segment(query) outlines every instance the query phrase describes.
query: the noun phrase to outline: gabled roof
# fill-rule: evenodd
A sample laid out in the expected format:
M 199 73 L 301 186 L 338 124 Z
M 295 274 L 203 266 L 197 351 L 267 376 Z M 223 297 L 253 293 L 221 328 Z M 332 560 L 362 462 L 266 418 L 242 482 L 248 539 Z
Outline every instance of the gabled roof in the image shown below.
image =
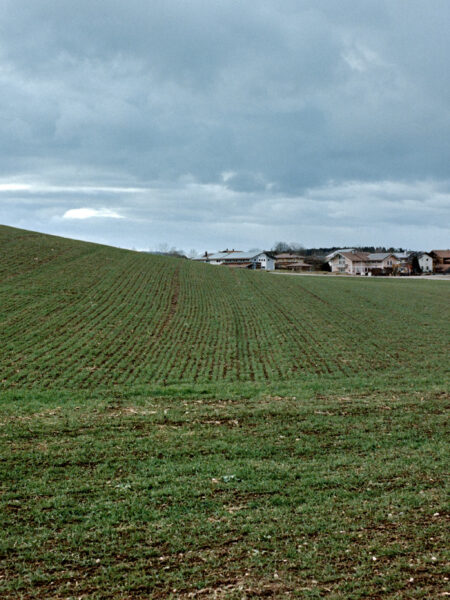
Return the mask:
M 213 254 L 208 255 L 207 260 L 224 260 L 222 261 L 231 260 L 240 260 L 244 261 L 253 259 L 263 254 L 272 257 L 270 253 L 263 251 L 253 251 L 249 252 L 239 251 L 232 251 L 228 252 L 220 252 Z
M 338 252 L 337 255 L 341 255 L 353 262 L 356 261 L 360 262 L 364 262 L 368 260 L 368 253 L 362 252 L 351 251 L 349 252 Z
M 257 257 L 263 254 L 267 256 L 267 253 L 263 251 L 259 251 L 255 252 L 251 252 L 237 252 L 230 255 L 225 258 L 236 260 L 236 259 L 241 260 L 241 259 L 246 260 L 252 259 Z
M 209 260 L 219 260 L 224 258 L 230 255 L 230 253 L 226 252 L 217 252 L 219 253 L 209 254 L 207 258 Z
M 241 257 L 244 253 L 240 251 L 232 250 L 234 251 L 223 251 L 215 253 L 208 254 L 208 260 L 212 259 L 213 260 L 220 260 L 229 257 Z
M 434 250 L 430 251 L 430 255 L 432 253 L 438 257 L 443 259 L 444 258 L 450 258 L 450 250 L 448 249 L 444 250 Z
M 346 253 L 354 251 L 354 249 L 352 248 L 344 248 L 342 249 L 336 250 L 329 254 L 325 257 L 326 261 L 332 260 L 333 259 L 335 255 L 339 254 Z
M 382 261 L 389 257 L 389 256 L 393 256 L 396 258 L 394 254 L 392 253 L 387 252 L 385 253 L 369 253 L 368 255 L 368 259 L 372 261 Z
M 346 258 L 352 262 L 378 262 L 382 261 L 391 256 L 396 258 L 393 253 L 375 253 L 359 252 L 353 251 L 351 252 L 337 252 L 336 256 L 340 255 Z

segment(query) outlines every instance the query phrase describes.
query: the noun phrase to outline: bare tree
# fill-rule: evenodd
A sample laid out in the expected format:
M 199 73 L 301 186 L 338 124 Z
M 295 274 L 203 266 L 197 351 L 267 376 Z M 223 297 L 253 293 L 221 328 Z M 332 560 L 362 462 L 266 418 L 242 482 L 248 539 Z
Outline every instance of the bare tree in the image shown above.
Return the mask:
M 169 247 L 167 243 L 160 243 L 158 246 L 158 252 L 162 254 L 167 254 L 169 251 Z
M 272 251 L 276 253 L 286 253 L 290 252 L 295 253 L 299 253 L 304 250 L 304 246 L 301 244 L 296 242 L 292 242 L 288 243 L 279 241 L 272 247 Z
M 289 243 L 290 249 L 290 251 L 294 253 L 299 253 L 306 249 L 304 248 L 305 247 L 301 244 L 297 242 L 291 242 Z
M 272 251 L 278 254 L 279 253 L 283 253 L 288 252 L 290 251 L 290 247 L 288 243 L 279 241 L 280 242 L 275 243 L 273 247 L 272 246 Z

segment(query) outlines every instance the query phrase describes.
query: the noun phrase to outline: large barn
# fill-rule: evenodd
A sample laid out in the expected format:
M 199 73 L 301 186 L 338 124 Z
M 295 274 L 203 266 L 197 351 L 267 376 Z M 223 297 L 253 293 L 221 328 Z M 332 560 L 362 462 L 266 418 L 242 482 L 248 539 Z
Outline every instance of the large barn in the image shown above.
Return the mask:
M 214 265 L 224 265 L 239 268 L 260 269 L 270 271 L 275 269 L 275 260 L 272 254 L 260 251 L 256 251 L 245 252 L 232 249 L 212 254 L 205 253 L 202 257 L 197 260 Z

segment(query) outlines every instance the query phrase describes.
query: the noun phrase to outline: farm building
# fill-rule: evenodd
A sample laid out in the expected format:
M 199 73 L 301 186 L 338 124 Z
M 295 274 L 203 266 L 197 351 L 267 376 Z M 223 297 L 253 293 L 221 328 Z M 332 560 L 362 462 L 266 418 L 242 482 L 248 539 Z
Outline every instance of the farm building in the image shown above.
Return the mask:
M 228 250 L 212 254 L 208 254 L 206 251 L 204 256 L 197 260 L 213 265 L 223 265 L 231 267 L 239 268 L 260 269 L 269 271 L 275 269 L 275 259 L 270 253 L 258 251 L 259 252 L 246 252 L 235 250 Z
M 428 254 L 432 257 L 434 270 L 437 273 L 450 273 L 450 249 L 445 250 L 433 250 Z
M 301 260 L 299 260 L 299 261 L 291 263 L 287 268 L 288 270 L 300 272 L 309 272 L 313 270 L 313 266 Z
M 372 253 L 354 251 L 350 252 L 339 252 L 334 255 L 332 259 L 328 261 L 331 268 L 332 272 L 359 275 L 386 274 L 391 273 L 393 269 L 399 266 L 400 262 L 394 254 L 390 253 Z
M 418 256 L 418 262 L 421 269 L 423 273 L 432 273 L 433 271 L 433 259 L 429 254 L 425 253 L 419 253 Z
M 312 265 L 306 263 L 304 257 L 297 254 L 289 253 L 281 253 L 276 255 L 275 256 L 275 268 L 296 271 L 312 271 Z

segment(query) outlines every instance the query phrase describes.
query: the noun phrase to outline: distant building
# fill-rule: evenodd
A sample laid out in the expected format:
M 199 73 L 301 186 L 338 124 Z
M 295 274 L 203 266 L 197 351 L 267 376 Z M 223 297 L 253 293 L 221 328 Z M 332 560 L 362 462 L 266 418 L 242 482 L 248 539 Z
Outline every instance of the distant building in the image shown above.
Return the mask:
M 291 271 L 302 272 L 309 272 L 313 270 L 314 269 L 313 265 L 304 262 L 304 261 L 300 260 L 292 263 L 286 268 Z
M 267 252 L 246 252 L 235 250 L 228 250 L 228 249 L 221 252 L 208 254 L 207 252 L 200 258 L 195 260 L 214 265 L 223 265 L 231 267 L 239 268 L 260 269 L 270 271 L 275 269 L 275 259 L 273 255 Z
M 439 273 L 450 273 L 450 249 L 444 250 L 432 250 L 429 254 L 433 260 L 433 264 L 434 272 Z
M 343 273 L 357 275 L 368 275 L 391 274 L 400 264 L 400 262 L 393 253 L 371 253 L 354 251 L 348 252 L 336 252 L 329 262 L 332 272 L 339 273 Z
M 312 265 L 305 262 L 305 257 L 301 256 L 297 254 L 289 253 L 281 253 L 275 255 L 275 268 L 280 269 L 296 271 L 312 271 Z
M 414 253 L 409 251 L 403 252 L 395 252 L 394 255 L 400 263 L 397 266 L 397 273 L 405 275 L 411 275 L 413 271 L 412 260 Z
M 429 255 L 431 254 L 423 253 L 419 253 L 417 256 L 419 265 L 423 273 L 432 273 L 433 271 L 433 258 Z

